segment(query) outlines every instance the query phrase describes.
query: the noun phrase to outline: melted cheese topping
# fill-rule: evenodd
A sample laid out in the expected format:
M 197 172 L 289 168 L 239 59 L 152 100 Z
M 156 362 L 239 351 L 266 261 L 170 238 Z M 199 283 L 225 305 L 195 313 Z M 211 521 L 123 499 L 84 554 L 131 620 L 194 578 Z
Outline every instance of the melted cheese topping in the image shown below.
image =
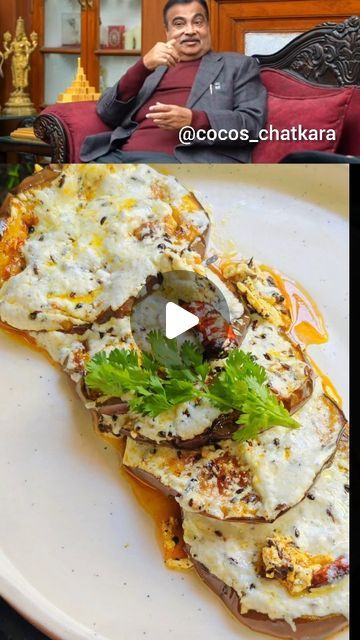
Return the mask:
M 202 447 L 200 451 L 180 452 L 165 446 L 157 446 L 137 443 L 128 437 L 124 458 L 124 465 L 147 472 L 178 495 L 177 500 L 184 510 L 203 512 L 220 519 L 238 518 L 274 520 L 283 510 L 298 503 L 303 497 L 326 462 L 334 451 L 344 423 L 342 414 L 323 394 L 320 381 L 317 381 L 313 395 L 301 409 L 294 414 L 302 427 L 298 429 L 272 428 L 262 434 L 257 441 L 251 440 L 240 444 L 228 439 L 214 446 Z
M 348 511 L 347 472 L 348 468 L 347 451 L 339 450 L 331 467 L 324 469 L 311 490 L 311 499 L 306 498 L 295 507 L 278 518 L 274 524 L 258 524 L 220 523 L 200 515 L 185 511 L 183 525 L 185 542 L 190 546 L 191 555 L 207 567 L 210 572 L 236 591 L 241 599 L 240 609 L 242 614 L 252 610 L 268 615 L 272 619 L 284 619 L 294 628 L 294 619 L 303 616 L 314 616 L 318 617 L 335 614 L 348 615 L 348 577 L 343 577 L 327 586 L 321 587 L 304 592 L 301 596 L 292 595 L 279 581 L 262 577 L 259 570 L 259 558 L 268 538 L 283 536 L 291 538 L 300 550 L 318 556 L 329 556 L 334 559 L 348 553 L 348 538 L 347 523 Z
M 30 189 L 13 198 L 11 207 L 12 211 L 20 206 L 30 211 L 38 222 L 22 246 L 22 256 L 26 266 L 22 271 L 5 282 L 0 290 L 0 318 L 13 327 L 25 330 L 69 330 L 72 326 L 94 322 L 105 309 L 119 309 L 132 296 L 136 296 L 149 276 L 161 271 L 184 268 L 198 264 L 200 260 L 198 252 L 189 250 L 189 243 L 206 232 L 209 222 L 207 215 L 198 202 L 173 177 L 161 175 L 146 165 L 67 165 L 60 177 L 47 186 Z M 177 222 L 170 224 L 174 206 L 180 213 Z
M 291 399 L 291 395 L 300 392 L 311 376 L 311 368 L 305 361 L 301 350 L 291 342 L 287 335 L 283 333 L 268 321 L 256 314 L 252 314 L 249 328 L 240 348 L 253 356 L 258 364 L 266 370 L 269 382 L 272 389 L 281 399 L 285 403 Z

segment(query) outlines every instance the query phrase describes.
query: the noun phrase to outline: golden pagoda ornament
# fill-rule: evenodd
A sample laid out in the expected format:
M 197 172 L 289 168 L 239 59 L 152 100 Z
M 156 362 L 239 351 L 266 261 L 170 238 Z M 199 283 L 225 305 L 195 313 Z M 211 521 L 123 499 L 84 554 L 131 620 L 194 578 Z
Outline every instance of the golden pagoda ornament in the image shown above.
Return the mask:
M 84 101 L 94 101 L 98 100 L 101 94 L 96 92 L 94 87 L 91 87 L 85 75 L 85 73 L 80 63 L 80 58 L 78 58 L 78 64 L 76 76 L 71 85 L 62 93 L 58 95 L 56 102 L 59 103 L 64 103 Z
M 24 22 L 23 18 L 19 17 L 16 23 L 15 37 L 12 39 L 10 32 L 4 33 L 3 38 L 4 51 L 1 57 L 5 60 L 11 56 L 11 65 L 12 81 L 14 90 L 10 95 L 9 99 L 3 110 L 3 115 L 31 115 L 36 114 L 36 110 L 31 100 L 27 89 L 29 85 L 29 76 L 30 66 L 29 62 L 31 53 L 35 50 L 38 44 L 38 36 L 36 32 L 30 33 L 30 40 L 26 37 Z

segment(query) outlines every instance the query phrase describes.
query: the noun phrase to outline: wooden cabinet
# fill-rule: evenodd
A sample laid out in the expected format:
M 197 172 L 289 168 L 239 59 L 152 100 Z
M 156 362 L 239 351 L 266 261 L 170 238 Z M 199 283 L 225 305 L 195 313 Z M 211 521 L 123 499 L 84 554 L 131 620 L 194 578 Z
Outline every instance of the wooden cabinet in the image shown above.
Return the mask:
M 38 108 L 56 101 L 57 95 L 70 85 L 76 73 L 77 59 L 81 57 L 81 64 L 91 85 L 98 91 L 112 85 L 141 54 L 141 27 L 142 5 L 141 0 L 60 0 L 33 0 L 31 12 L 31 26 L 39 35 L 39 46 L 32 58 L 32 64 L 36 71 L 32 79 L 31 91 L 33 100 Z
M 341 22 L 346 18 L 360 13 L 360 0 L 325 1 L 321 0 L 210 0 L 211 24 L 214 49 L 221 51 L 236 51 L 250 55 L 255 53 L 264 54 L 273 53 L 283 47 L 298 34 L 308 30 L 315 26 L 325 22 Z

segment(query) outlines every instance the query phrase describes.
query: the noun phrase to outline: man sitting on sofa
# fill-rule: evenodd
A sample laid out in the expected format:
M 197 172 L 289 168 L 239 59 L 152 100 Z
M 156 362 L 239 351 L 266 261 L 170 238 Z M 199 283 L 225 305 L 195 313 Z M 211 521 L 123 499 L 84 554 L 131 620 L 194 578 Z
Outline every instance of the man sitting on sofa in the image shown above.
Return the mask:
M 158 42 L 144 57 L 128 70 L 116 85 L 106 91 L 97 104 L 97 112 L 101 119 L 114 130 L 87 137 L 82 145 L 80 157 L 82 161 L 107 163 L 142 162 L 196 162 L 213 163 L 250 162 L 252 145 L 248 141 L 236 139 L 228 140 L 213 139 L 217 133 L 232 130 L 248 132 L 248 139 L 254 140 L 265 123 L 266 111 L 266 90 L 260 80 L 258 64 L 253 58 L 236 53 L 215 53 L 211 51 L 211 39 L 208 8 L 206 0 L 168 0 L 164 8 L 164 19 L 167 42 Z M 179 132 L 184 127 L 191 127 L 203 135 L 213 128 L 209 139 L 183 144 L 179 143 Z

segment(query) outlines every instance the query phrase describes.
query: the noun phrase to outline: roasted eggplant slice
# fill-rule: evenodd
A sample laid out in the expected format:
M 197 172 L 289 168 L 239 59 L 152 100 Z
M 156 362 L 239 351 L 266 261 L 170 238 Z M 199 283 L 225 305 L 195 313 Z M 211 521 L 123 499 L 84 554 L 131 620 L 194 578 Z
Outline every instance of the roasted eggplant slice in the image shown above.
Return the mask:
M 220 597 L 222 601 L 230 611 L 239 621 L 252 630 L 261 633 L 272 635 L 280 638 L 298 640 L 323 640 L 342 630 L 348 626 L 348 618 L 342 615 L 332 615 L 316 617 L 297 617 L 293 619 L 293 627 L 285 619 L 272 619 L 267 615 L 251 610 L 246 613 L 241 613 L 241 600 L 236 591 L 214 575 L 210 573 L 204 565 L 193 557 L 192 558 L 193 564 L 197 572 L 206 585 L 210 587 L 215 594 Z
M 275 427 L 261 434 L 258 440 L 251 440 L 241 443 L 228 440 L 196 450 L 187 451 L 149 444 L 139 444 L 128 437 L 123 463 L 141 477 L 158 488 L 161 484 L 166 492 L 174 494 L 184 510 L 203 513 L 222 520 L 273 521 L 282 513 L 302 500 L 325 464 L 332 458 L 346 421 L 340 409 L 323 393 L 321 382 L 317 380 L 313 395 L 296 413 L 296 418 L 301 425 L 299 429 L 290 430 L 279 427 Z
M 311 491 L 302 502 L 278 518 L 275 524 L 250 524 L 219 523 L 214 520 L 187 511 L 183 512 L 184 539 L 187 545 L 188 552 L 200 576 L 224 602 L 229 609 L 239 620 L 252 629 L 285 638 L 319 640 L 325 638 L 346 626 L 348 615 L 348 538 L 346 517 L 348 510 L 348 456 L 347 445 L 341 444 L 330 468 L 324 469 L 317 479 Z M 264 548 L 273 561 L 264 565 Z M 321 573 L 321 587 L 316 581 Z M 271 564 L 272 570 L 266 571 Z
M 7 260 L 0 272 L 3 282 L 0 293 L 0 317 L 2 321 L 21 330 L 70 332 L 75 327 L 78 333 L 96 321 L 107 322 L 111 316 L 121 317 L 131 311 L 131 304 L 149 277 L 166 270 L 192 268 L 199 264 L 203 256 L 210 224 L 208 215 L 197 199 L 172 176 L 165 176 L 145 165 L 63 165 L 61 172 L 46 169 L 19 186 L 16 195 L 9 196 L 4 210 L 2 235 L 16 237 L 17 243 L 3 243 Z

